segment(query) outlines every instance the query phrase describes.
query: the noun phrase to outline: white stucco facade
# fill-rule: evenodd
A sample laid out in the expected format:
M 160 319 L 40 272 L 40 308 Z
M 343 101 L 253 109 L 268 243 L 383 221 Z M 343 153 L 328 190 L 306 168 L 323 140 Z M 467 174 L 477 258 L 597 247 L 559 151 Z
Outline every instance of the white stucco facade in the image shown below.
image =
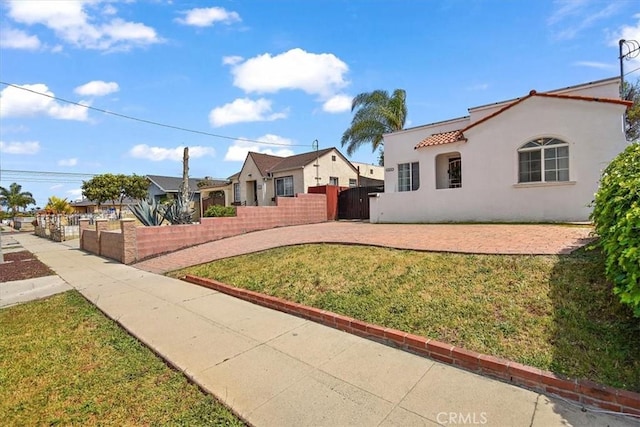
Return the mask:
M 473 222 L 494 221 L 517 222 L 556 222 L 587 221 L 591 210 L 590 204 L 597 189 L 601 171 L 627 144 L 623 128 L 623 114 L 627 106 L 618 101 L 619 79 L 610 79 L 547 93 L 561 96 L 531 95 L 522 99 L 470 109 L 470 116 L 385 135 L 385 192 L 370 198 L 370 222 Z M 519 150 L 523 145 L 541 138 L 553 138 L 567 143 L 569 170 L 568 180 L 529 182 L 520 182 Z M 398 165 L 416 162 L 419 166 L 419 186 L 413 191 L 399 191 Z M 432 135 L 463 129 L 464 140 L 415 148 L 417 144 Z M 461 158 L 461 187 L 450 188 L 448 169 L 449 159 Z

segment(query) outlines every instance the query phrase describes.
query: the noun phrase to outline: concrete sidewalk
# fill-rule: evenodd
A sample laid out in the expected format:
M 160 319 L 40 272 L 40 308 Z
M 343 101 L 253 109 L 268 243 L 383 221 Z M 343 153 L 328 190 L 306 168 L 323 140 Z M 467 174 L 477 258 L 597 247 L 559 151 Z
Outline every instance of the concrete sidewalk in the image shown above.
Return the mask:
M 635 419 L 582 410 L 579 406 L 483 377 L 292 316 L 265 308 L 207 289 L 93 256 L 64 244 L 55 243 L 29 235 L 16 235 L 19 242 L 109 316 L 253 425 L 262 426 L 333 426 L 352 425 L 371 426 L 454 425 L 473 424 L 497 426 L 637 426 Z

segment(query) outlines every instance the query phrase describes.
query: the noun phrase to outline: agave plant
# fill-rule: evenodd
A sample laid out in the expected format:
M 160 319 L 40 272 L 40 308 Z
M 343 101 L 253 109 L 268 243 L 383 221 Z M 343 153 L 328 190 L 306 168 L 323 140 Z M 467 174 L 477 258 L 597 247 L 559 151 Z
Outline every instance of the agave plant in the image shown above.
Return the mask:
M 142 224 L 146 226 L 157 226 L 161 225 L 167 217 L 167 209 L 162 205 L 157 203 L 155 199 L 153 199 L 139 201 L 137 205 L 131 206 L 131 211 Z
M 189 224 L 193 222 L 192 218 L 195 211 L 188 206 L 185 206 L 181 198 L 175 198 L 170 204 L 166 206 L 164 213 L 164 217 L 173 225 L 182 224 Z

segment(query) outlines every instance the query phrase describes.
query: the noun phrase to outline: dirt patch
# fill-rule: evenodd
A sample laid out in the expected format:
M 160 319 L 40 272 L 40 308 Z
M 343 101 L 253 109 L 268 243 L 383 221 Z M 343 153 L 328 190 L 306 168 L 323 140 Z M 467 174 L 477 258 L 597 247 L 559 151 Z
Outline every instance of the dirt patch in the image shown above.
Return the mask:
M 31 252 L 24 250 L 25 251 L 13 252 L 4 254 L 4 263 L 0 264 L 0 285 L 5 282 L 35 278 L 47 276 L 56 274 L 49 267 L 37 259 Z

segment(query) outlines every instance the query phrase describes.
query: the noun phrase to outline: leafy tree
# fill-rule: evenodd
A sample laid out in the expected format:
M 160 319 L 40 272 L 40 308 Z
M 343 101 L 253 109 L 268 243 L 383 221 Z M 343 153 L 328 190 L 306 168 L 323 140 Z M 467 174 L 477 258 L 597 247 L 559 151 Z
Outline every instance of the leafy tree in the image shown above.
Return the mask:
M 82 190 L 83 197 L 96 202 L 100 205 L 111 200 L 113 207 L 119 206 L 121 212 L 124 197 L 140 200 L 146 198 L 148 194 L 149 181 L 146 177 L 137 175 L 111 174 L 108 173 L 95 176 L 88 181 L 83 181 Z
M 341 141 L 342 146 L 347 146 L 347 154 L 352 155 L 361 145 L 370 143 L 373 151 L 380 149 L 380 158 L 383 159 L 383 134 L 403 130 L 407 118 L 406 93 L 403 89 L 396 89 L 391 96 L 387 91 L 379 90 L 358 94 L 352 101 L 352 112 L 355 112 L 350 126 L 343 134 Z
M 626 111 L 626 128 L 625 126 L 626 136 L 628 141 L 634 141 L 640 139 L 640 80 L 633 84 L 626 82 L 624 84 L 622 94 L 622 98 L 629 101 L 633 101 L 635 103 Z
M 70 204 L 66 198 L 63 199 L 56 196 L 51 196 L 48 200 L 47 204 L 44 209 L 49 213 L 56 214 L 68 214 L 73 213 L 73 208 Z
M 36 203 L 31 192 L 22 192 L 22 186 L 14 182 L 10 185 L 8 190 L 4 187 L 0 186 L 0 205 L 4 206 L 11 210 L 13 215 L 17 213 L 20 207 L 26 210 L 26 206 Z
M 631 144 L 609 164 L 603 173 L 599 189 L 595 197 L 594 208 L 591 218 L 594 222 L 596 232 L 600 237 L 598 243 L 602 248 L 606 256 L 606 271 L 607 277 L 614 285 L 614 293 L 618 295 L 622 302 L 631 306 L 634 311 L 635 316 L 640 317 L 640 141 Z

